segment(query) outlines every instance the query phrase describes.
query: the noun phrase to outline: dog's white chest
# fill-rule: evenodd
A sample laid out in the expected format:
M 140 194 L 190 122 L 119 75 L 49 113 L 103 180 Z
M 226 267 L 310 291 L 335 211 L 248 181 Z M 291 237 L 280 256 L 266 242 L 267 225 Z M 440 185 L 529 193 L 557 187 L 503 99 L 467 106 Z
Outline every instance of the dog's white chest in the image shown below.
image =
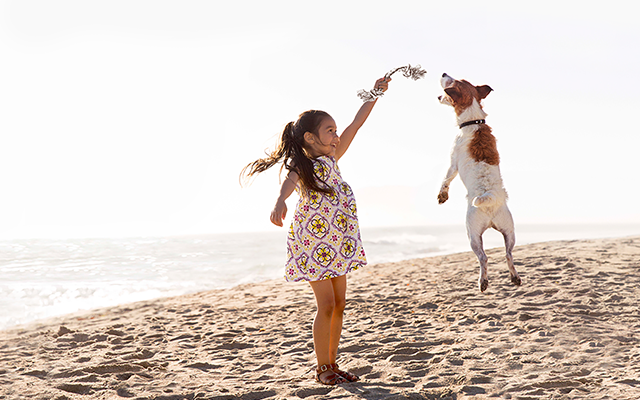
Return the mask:
M 456 139 L 453 152 L 453 161 L 457 164 L 457 169 L 461 179 L 467 190 L 469 199 L 479 196 L 488 191 L 492 191 L 497 194 L 500 193 L 499 198 L 506 199 L 506 192 L 504 189 L 499 167 L 498 165 L 492 165 L 474 160 L 469 151 L 469 145 L 472 137 L 465 135 L 459 135 Z

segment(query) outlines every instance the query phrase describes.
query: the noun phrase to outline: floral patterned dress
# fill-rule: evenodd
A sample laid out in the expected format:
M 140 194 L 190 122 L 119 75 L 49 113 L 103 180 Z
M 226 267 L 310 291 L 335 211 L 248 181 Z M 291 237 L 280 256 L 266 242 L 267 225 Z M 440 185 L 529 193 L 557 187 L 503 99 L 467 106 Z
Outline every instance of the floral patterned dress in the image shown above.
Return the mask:
M 297 204 L 287 241 L 287 259 L 285 269 L 285 277 L 287 281 L 317 281 L 342 276 L 367 264 L 361 239 L 358 222 L 355 198 L 351 188 L 342 178 L 335 157 L 321 156 L 314 160 L 315 173 L 335 191 L 333 195 L 312 191 L 306 196 L 301 196 Z

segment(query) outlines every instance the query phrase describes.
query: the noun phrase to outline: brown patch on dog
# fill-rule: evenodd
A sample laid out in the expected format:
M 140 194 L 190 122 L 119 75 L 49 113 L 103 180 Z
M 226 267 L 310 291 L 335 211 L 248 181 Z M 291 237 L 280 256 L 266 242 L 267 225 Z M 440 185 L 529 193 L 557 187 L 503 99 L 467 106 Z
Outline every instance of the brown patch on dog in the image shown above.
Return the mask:
M 470 155 L 474 158 L 476 162 L 484 162 L 490 165 L 499 165 L 499 154 L 497 150 L 496 140 L 491 132 L 491 128 L 487 125 L 482 124 L 478 126 L 478 128 L 474 133 L 473 137 L 470 142 L 468 148 Z

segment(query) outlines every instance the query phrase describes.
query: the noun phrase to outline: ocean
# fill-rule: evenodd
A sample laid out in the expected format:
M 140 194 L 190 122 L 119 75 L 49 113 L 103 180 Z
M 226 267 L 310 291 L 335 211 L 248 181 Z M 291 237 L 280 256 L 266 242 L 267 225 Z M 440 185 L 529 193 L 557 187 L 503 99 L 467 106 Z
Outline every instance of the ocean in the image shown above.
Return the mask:
M 28 239 L 0 241 L 0 330 L 41 319 L 86 310 L 157 298 L 231 287 L 241 284 L 283 278 L 286 229 L 276 232 L 215 234 L 161 237 L 71 239 Z M 470 249 L 463 226 L 362 228 L 362 236 L 370 267 L 374 264 L 467 251 Z M 640 235 L 640 225 L 517 225 L 517 245 L 546 241 L 617 237 Z M 503 247 L 502 236 L 494 231 L 487 231 L 484 236 L 485 248 Z

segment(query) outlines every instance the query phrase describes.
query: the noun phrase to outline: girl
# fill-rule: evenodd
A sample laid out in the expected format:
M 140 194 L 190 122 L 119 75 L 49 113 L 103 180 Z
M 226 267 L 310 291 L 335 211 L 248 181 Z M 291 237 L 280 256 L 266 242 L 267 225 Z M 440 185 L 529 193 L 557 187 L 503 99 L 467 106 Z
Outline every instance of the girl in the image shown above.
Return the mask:
M 367 264 L 359 231 L 355 200 L 350 186 L 343 181 L 336 162 L 343 156 L 360 128 L 367 119 L 377 100 L 363 104 L 350 125 L 338 137 L 336 121 L 324 111 L 311 110 L 302 113 L 296 122 L 289 122 L 284 129 L 278 148 L 266 158 L 257 160 L 245 167 L 241 174 L 247 178 L 270 168 L 280 161 L 288 171 L 270 218 L 273 225 L 282 226 L 287 212 L 286 199 L 297 189 L 300 195 L 287 240 L 287 256 L 285 275 L 287 281 L 308 281 L 313 289 L 317 304 L 317 312 L 313 325 L 313 339 L 317 359 L 316 380 L 321 383 L 331 385 L 360 380 L 356 375 L 339 369 L 336 363 L 338 345 L 341 335 L 347 283 L 346 274 Z M 390 78 L 381 78 L 376 81 L 375 88 L 386 92 Z

